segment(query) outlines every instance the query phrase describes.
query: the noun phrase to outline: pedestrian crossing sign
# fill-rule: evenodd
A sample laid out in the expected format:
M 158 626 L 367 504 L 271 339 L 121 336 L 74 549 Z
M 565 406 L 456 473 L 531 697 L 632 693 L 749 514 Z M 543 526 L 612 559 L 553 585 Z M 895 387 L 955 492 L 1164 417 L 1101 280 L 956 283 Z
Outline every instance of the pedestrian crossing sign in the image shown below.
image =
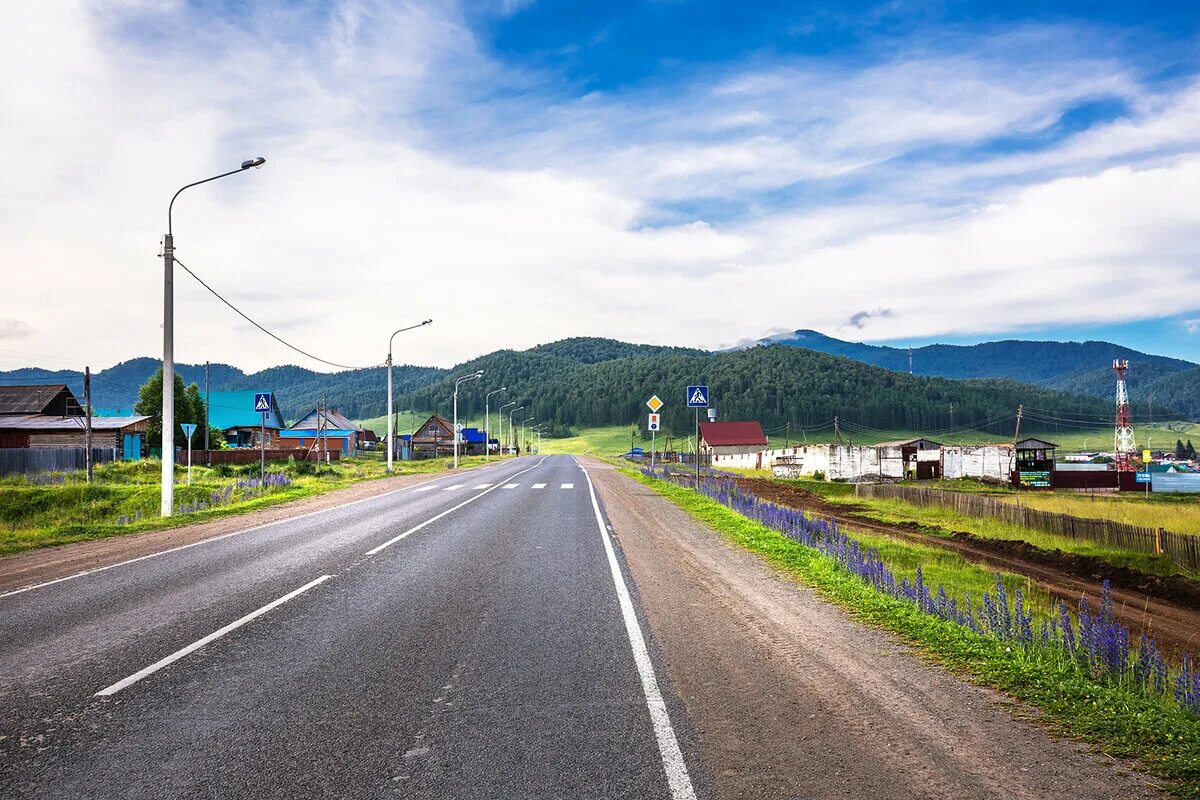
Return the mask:
M 255 393 L 254 411 L 263 413 L 270 412 L 271 408 L 270 402 L 271 394 L 269 393 Z
M 693 408 L 707 407 L 709 403 L 708 397 L 709 393 L 708 387 L 704 385 L 687 386 L 687 406 Z

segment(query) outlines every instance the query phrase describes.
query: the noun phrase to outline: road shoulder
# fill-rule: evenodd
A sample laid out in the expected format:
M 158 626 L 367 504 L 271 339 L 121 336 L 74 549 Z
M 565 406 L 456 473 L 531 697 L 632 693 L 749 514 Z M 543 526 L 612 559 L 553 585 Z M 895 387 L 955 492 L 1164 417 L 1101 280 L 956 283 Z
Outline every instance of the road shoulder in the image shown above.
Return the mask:
M 993 691 L 972 685 L 920 659 L 897 637 L 858 623 L 789 576 L 776 573 L 755 555 L 737 548 L 650 489 L 616 472 L 610 465 L 588 459 L 587 464 L 622 549 L 668 677 L 682 701 L 722 797 L 1024 797 L 1133 798 L 1157 796 L 1150 778 L 1075 742 L 1053 736 L 1037 723 L 1037 713 Z

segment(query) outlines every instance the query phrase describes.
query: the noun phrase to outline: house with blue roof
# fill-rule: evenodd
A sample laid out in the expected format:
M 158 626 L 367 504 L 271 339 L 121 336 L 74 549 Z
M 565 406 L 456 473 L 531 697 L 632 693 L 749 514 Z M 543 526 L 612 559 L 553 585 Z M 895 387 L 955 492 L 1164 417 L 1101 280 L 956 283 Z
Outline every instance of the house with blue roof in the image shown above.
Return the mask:
M 274 394 L 266 390 L 250 391 L 213 391 L 209 393 L 208 412 L 210 426 L 221 429 L 229 446 L 235 448 L 260 448 L 260 436 L 263 431 L 263 415 L 255 410 L 255 395 L 263 393 L 270 394 L 270 410 L 265 416 L 265 447 L 269 449 L 283 447 L 279 435 L 285 424 Z
M 325 408 L 315 408 L 287 429 L 280 432 L 280 436 L 286 447 L 296 447 L 311 450 L 336 450 L 346 454 L 352 454 L 361 447 L 360 440 L 364 438 L 362 429 L 336 410 Z

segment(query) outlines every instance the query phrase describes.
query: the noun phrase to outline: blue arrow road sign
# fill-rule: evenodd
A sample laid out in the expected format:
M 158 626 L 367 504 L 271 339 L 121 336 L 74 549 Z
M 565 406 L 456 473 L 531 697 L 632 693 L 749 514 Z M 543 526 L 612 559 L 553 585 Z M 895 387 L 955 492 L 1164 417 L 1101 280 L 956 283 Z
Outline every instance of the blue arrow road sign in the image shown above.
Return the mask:
M 709 405 L 709 388 L 705 385 L 687 386 L 687 407 L 695 408 L 706 407 Z
M 190 440 L 196 428 L 196 424 L 186 423 L 181 423 L 181 427 L 186 437 Z
M 271 408 L 270 403 L 271 393 L 255 393 L 255 399 L 254 410 L 257 412 L 269 412 Z

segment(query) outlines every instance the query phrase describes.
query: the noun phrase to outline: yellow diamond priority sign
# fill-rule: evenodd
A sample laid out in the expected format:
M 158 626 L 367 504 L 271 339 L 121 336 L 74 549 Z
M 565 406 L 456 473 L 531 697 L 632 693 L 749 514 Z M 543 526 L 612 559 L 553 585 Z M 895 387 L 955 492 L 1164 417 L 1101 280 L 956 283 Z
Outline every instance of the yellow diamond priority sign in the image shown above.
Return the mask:
M 656 395 L 653 395 L 646 403 L 652 412 L 658 412 L 660 408 L 664 405 L 663 401 Z

